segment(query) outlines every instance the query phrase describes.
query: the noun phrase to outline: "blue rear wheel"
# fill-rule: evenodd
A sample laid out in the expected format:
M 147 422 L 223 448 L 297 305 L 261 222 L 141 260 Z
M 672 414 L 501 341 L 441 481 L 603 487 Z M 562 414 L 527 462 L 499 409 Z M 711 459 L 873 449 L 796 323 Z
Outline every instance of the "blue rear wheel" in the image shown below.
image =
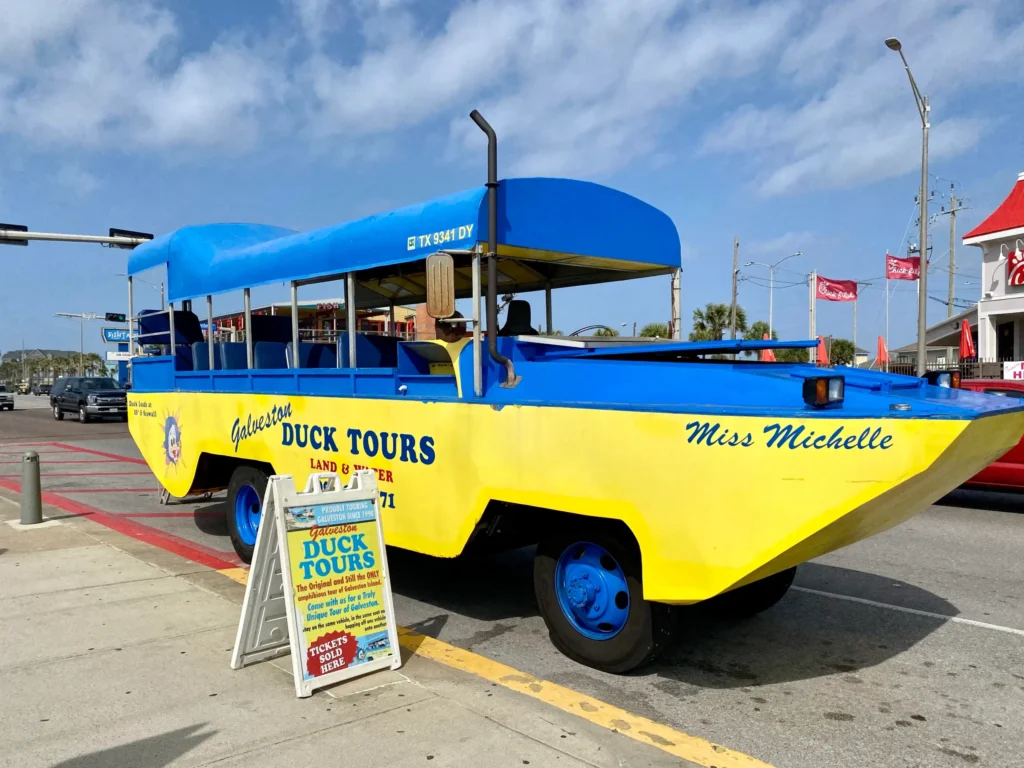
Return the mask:
M 612 555 L 602 547 L 590 542 L 579 542 L 566 548 L 557 562 L 555 576 L 555 589 L 558 602 L 566 618 L 579 633 L 593 640 L 607 640 L 620 633 L 627 621 L 630 607 L 629 588 L 622 568 Z
M 620 522 L 565 515 L 551 521 L 547 534 L 539 543 L 534 562 L 534 587 L 540 613 L 549 631 L 552 642 L 565 654 L 578 662 L 610 673 L 625 673 L 653 659 L 670 639 L 675 616 L 669 606 L 644 599 L 640 548 L 630 529 Z
M 254 546 L 261 516 L 261 500 L 256 490 L 252 485 L 247 484 L 241 487 L 235 498 L 234 510 L 235 524 L 242 542 L 250 546 Z
M 262 516 L 262 502 L 268 482 L 268 473 L 255 466 L 239 466 L 233 472 L 230 479 L 225 514 L 226 522 L 232 545 L 241 560 L 247 563 L 251 562 Z

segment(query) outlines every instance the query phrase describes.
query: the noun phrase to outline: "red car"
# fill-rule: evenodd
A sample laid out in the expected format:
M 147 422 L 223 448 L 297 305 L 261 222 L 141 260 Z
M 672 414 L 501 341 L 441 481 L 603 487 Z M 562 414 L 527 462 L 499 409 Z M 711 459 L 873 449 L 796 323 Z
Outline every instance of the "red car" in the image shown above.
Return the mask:
M 1018 445 L 969 480 L 965 485 L 973 487 L 985 487 L 995 489 L 1024 490 L 1024 438 Z M 995 379 L 961 379 L 961 388 L 992 395 L 1024 399 L 1024 381 Z

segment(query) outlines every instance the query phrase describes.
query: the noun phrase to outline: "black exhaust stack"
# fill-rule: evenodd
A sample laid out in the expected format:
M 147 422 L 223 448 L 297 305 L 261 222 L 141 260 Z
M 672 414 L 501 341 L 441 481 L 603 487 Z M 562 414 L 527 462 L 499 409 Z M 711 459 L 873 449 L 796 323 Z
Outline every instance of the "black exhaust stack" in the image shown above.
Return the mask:
M 513 388 L 521 379 L 516 375 L 511 359 L 499 353 L 497 347 L 497 192 L 498 185 L 497 170 L 497 139 L 494 130 L 479 112 L 474 109 L 470 114 L 471 118 L 486 135 L 488 140 L 488 175 L 486 185 L 488 189 L 488 249 L 486 310 L 487 322 L 487 343 L 489 355 L 493 360 L 506 367 L 506 381 L 500 385 L 506 388 Z

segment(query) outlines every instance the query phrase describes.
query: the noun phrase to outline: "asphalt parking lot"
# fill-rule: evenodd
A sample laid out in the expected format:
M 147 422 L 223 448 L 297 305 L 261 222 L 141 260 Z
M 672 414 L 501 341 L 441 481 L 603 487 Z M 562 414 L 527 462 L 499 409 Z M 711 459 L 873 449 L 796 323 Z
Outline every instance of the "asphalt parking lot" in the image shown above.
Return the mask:
M 624 678 L 603 674 L 568 661 L 551 646 L 532 599 L 530 551 L 520 550 L 496 558 L 438 561 L 397 551 L 390 552 L 397 616 L 403 625 L 689 733 L 724 745 L 779 767 L 1024 765 L 1024 512 L 1024 497 L 959 491 L 902 526 L 800 567 L 795 588 L 776 608 L 748 621 L 726 623 L 695 607 L 682 611 L 683 627 L 673 647 L 658 664 Z M 160 504 L 157 485 L 121 423 L 87 424 L 54 421 L 44 409 L 0 414 L 0 488 L 16 491 L 21 453 L 32 443 L 41 456 L 48 502 L 171 549 L 224 568 L 237 565 L 223 521 L 223 497 Z

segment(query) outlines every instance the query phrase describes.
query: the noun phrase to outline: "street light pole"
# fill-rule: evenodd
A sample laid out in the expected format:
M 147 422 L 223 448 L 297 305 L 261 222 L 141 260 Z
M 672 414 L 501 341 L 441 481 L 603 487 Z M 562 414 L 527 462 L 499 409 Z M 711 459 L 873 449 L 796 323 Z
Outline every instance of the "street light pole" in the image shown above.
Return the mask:
M 755 266 L 761 266 L 769 269 L 769 340 L 773 339 L 773 299 L 774 277 L 774 270 L 785 261 L 796 256 L 803 256 L 802 252 L 798 251 L 785 257 L 774 264 L 766 264 L 758 262 L 745 262 L 744 267 Z
M 884 41 L 886 46 L 899 54 L 906 70 L 922 122 L 922 148 L 921 181 L 919 197 L 920 219 L 919 224 L 920 274 L 919 281 L 917 359 L 917 376 L 924 376 L 927 370 L 927 347 L 926 343 L 927 323 L 927 201 L 929 120 L 930 108 L 928 97 L 921 95 L 902 50 L 902 45 L 897 38 L 889 38 Z
M 79 369 L 79 376 L 84 376 L 84 322 L 87 320 L 95 320 L 99 319 L 99 315 L 92 313 L 55 313 L 55 316 L 80 320 L 80 346 Z

